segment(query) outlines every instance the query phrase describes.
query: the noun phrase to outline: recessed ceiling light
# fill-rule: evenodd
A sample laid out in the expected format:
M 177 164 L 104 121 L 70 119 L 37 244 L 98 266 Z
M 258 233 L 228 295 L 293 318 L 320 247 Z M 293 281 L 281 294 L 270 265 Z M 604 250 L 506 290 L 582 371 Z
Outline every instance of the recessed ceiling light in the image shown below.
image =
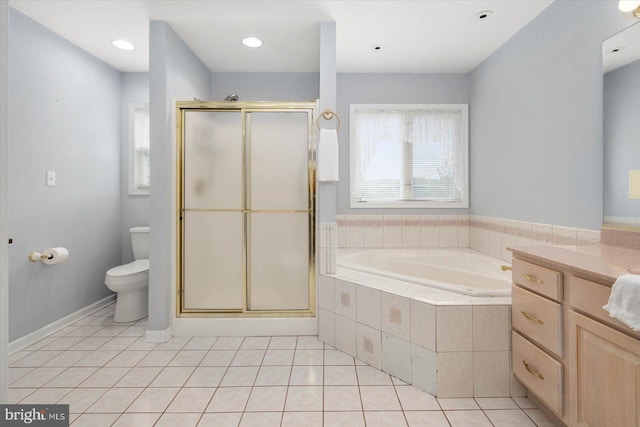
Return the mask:
M 242 38 L 242 42 L 245 46 L 255 48 L 262 46 L 263 42 L 259 39 L 254 37 L 247 37 L 243 39 Z
M 489 10 L 485 10 L 487 11 L 482 11 L 476 14 L 475 16 L 480 20 L 485 20 L 492 16 L 493 14 L 493 12 Z
M 136 49 L 134 45 L 128 41 L 120 39 L 116 40 L 113 40 L 112 43 L 115 47 L 125 50 L 131 50 Z
M 623 46 L 617 46 L 619 47 L 615 47 L 610 50 L 609 49 L 609 53 L 618 53 L 626 48 Z

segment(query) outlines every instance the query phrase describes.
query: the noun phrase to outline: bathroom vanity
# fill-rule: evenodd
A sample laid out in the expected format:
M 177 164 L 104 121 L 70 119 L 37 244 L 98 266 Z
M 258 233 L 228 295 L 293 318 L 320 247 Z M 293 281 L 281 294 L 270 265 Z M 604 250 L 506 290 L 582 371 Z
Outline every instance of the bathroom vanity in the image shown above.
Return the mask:
M 617 277 L 640 265 L 640 252 L 606 245 L 593 245 L 569 249 L 561 247 L 543 246 L 513 249 L 512 325 L 512 370 L 525 387 L 563 422 L 569 426 L 612 427 L 640 427 L 640 334 L 610 316 L 602 307 L 608 301 L 612 286 Z

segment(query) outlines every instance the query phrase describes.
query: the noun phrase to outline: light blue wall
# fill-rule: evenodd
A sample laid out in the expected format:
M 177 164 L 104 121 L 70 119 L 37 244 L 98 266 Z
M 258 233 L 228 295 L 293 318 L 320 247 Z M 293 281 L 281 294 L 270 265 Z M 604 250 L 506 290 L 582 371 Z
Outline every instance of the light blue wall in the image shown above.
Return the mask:
M 320 25 L 320 72 L 319 79 L 320 99 L 319 114 L 328 109 L 337 113 L 337 67 L 336 22 L 322 22 Z M 317 198 L 317 213 L 319 221 L 326 222 L 334 222 L 336 218 L 337 208 L 337 182 L 318 182 L 316 200 Z M 334 124 L 323 124 L 321 128 L 334 128 L 338 125 Z
M 239 73 L 225 72 L 212 72 L 211 77 L 211 97 L 204 100 L 223 101 L 228 95 L 237 94 L 240 101 L 311 101 L 319 98 L 318 79 L 318 73 L 255 73 L 243 72 Z
M 377 74 L 355 73 L 339 73 L 337 79 L 337 112 L 341 121 L 341 125 L 338 137 L 339 143 L 340 180 L 337 187 L 337 214 L 466 214 L 469 209 L 350 209 L 349 204 L 349 132 L 350 126 L 349 122 L 350 104 L 382 104 L 405 103 L 403 104 L 456 103 L 465 104 L 469 103 L 470 80 L 468 74 Z M 473 144 L 473 138 L 469 144 Z
M 628 198 L 628 171 L 640 169 L 640 60 L 608 73 L 604 77 L 604 196 L 604 212 L 605 216 L 640 218 L 640 200 Z
M 15 10 L 10 10 L 9 23 L 9 176 L 8 213 L 9 235 L 14 241 L 9 250 L 10 340 L 20 337 L 86 306 L 110 294 L 103 281 L 106 270 L 120 263 L 120 73 Z M 70 258 L 66 263 L 52 266 L 29 262 L 26 255 L 32 250 L 40 251 L 53 246 L 64 246 L 70 250 Z M 47 170 L 56 171 L 56 187 L 46 187 L 45 178 Z
M 129 158 L 130 154 L 129 147 L 129 104 L 143 104 L 149 102 L 149 73 L 122 73 L 120 127 L 121 149 L 120 163 L 121 175 L 121 237 L 122 241 L 121 250 L 121 263 L 127 263 L 133 261 L 133 256 L 129 232 L 129 228 L 136 226 L 145 226 L 149 224 L 149 196 L 129 196 Z
M 149 331 L 159 333 L 169 328 L 174 311 L 170 303 L 175 288 L 176 232 L 175 214 L 176 210 L 175 113 L 175 101 L 199 99 L 207 99 L 211 92 L 210 82 L 211 73 L 165 21 L 150 21 L 150 64 L 151 162 L 150 219 L 150 276 L 149 299 Z
M 8 96 L 7 92 L 8 86 L 8 18 L 9 10 L 7 1 L 0 1 L 0 8 L 0 242 L 7 242 L 7 219 L 8 161 L 7 157 L 8 149 Z M 9 305 L 8 288 L 8 245 L 0 245 L 0 403 L 8 403 L 8 364 L 9 320 L 8 309 Z
M 471 73 L 470 121 L 471 207 L 472 214 L 599 230 L 603 217 L 602 77 L 601 58 L 601 42 L 631 23 L 633 19 L 619 12 L 616 2 L 606 1 L 580 2 L 579 8 L 574 1 L 557 0 Z

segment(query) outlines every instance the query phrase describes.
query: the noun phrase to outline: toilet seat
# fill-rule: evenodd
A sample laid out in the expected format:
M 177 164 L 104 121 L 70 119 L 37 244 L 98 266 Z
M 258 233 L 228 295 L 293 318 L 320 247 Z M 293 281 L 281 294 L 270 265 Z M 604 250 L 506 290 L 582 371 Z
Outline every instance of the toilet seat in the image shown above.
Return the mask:
M 137 260 L 127 264 L 122 265 L 109 269 L 106 274 L 105 281 L 105 285 L 116 285 L 132 283 L 143 281 L 148 281 L 149 273 L 149 262 L 148 258 L 143 260 Z

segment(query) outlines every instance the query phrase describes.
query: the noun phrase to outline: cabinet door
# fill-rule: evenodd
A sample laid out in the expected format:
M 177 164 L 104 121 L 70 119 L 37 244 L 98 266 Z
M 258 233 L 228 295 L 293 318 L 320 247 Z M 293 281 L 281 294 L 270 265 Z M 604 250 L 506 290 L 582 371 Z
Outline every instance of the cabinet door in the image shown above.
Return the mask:
M 571 426 L 605 427 L 640 427 L 640 341 L 614 330 L 607 326 L 569 310 L 570 360 L 570 378 Z

